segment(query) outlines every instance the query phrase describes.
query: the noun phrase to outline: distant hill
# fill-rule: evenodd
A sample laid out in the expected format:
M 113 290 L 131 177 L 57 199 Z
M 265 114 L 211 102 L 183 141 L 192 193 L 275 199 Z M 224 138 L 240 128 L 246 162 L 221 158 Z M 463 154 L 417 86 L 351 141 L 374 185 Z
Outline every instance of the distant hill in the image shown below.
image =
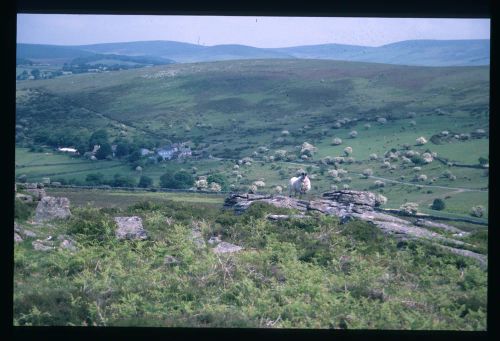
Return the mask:
M 34 44 L 17 44 L 16 57 L 20 59 L 28 59 L 35 62 L 63 63 L 70 61 L 75 58 L 86 57 L 94 54 L 93 52 L 87 51 L 77 48 L 69 46 L 48 45 Z
M 160 58 L 180 63 L 251 59 L 273 59 L 277 58 L 318 59 L 371 62 L 389 64 L 423 66 L 470 66 L 489 65 L 490 57 L 490 40 L 409 40 L 377 47 L 335 44 L 329 44 L 280 48 L 258 48 L 242 45 L 227 45 L 205 46 L 172 41 L 147 41 L 71 46 L 65 46 L 18 44 L 17 57 L 38 61 L 54 60 L 58 62 L 91 56 L 95 54 L 107 54 L 131 56 L 144 56 Z

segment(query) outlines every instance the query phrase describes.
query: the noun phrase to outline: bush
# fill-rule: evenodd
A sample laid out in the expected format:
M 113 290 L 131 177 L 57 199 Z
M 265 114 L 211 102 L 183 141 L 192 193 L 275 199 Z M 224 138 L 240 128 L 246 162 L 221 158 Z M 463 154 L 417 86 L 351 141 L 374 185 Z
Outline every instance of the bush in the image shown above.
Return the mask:
M 104 183 L 104 174 L 100 173 L 89 173 L 86 177 L 85 181 L 90 185 L 99 185 Z
M 68 233 L 73 234 L 82 235 L 91 240 L 102 241 L 111 238 L 114 234 L 114 223 L 110 218 L 99 211 L 98 209 L 89 207 L 75 210 L 73 215 L 68 222 Z
M 151 187 L 153 183 L 153 179 L 152 178 L 148 176 L 142 175 L 139 181 L 138 187 L 147 188 L 147 187 Z
M 101 144 L 99 149 L 98 150 L 95 155 L 97 159 L 101 160 L 105 159 L 112 154 L 112 149 L 110 144 L 108 143 L 105 143 Z
M 14 217 L 16 220 L 20 220 L 24 221 L 28 219 L 32 214 L 37 204 L 38 203 L 26 203 L 20 200 L 16 199 L 15 202 L 15 208 Z
M 470 215 L 477 217 L 482 217 L 484 213 L 485 210 L 483 206 L 479 205 L 472 207 Z
M 181 170 L 174 173 L 169 173 L 171 172 L 166 173 L 160 177 L 160 183 L 161 187 L 165 188 L 180 189 L 185 189 L 189 188 L 193 186 L 194 180 L 193 176 L 189 172 Z
M 445 203 L 443 199 L 437 198 L 436 199 L 435 198 L 431 207 L 434 210 L 439 210 L 439 211 L 444 209 L 445 207 Z
M 207 181 L 209 184 L 214 182 L 220 185 L 223 191 L 227 191 L 229 188 L 228 182 L 226 177 L 222 174 L 218 173 L 217 174 L 213 174 L 208 176 L 207 179 Z
M 122 175 L 124 174 L 118 174 L 118 173 L 114 175 L 114 179 L 112 183 L 113 186 L 118 187 L 134 187 L 135 185 L 135 179 L 130 176 Z

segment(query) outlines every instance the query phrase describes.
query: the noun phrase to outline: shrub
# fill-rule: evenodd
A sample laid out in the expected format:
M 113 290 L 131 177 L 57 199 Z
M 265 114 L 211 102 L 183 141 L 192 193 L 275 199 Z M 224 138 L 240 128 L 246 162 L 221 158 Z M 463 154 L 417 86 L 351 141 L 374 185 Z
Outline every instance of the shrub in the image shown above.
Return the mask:
M 400 211 L 405 214 L 408 215 L 414 215 L 417 213 L 418 209 L 418 203 L 408 202 L 400 206 Z
M 221 186 L 221 190 L 226 191 L 228 190 L 229 186 L 226 176 L 220 173 L 215 173 L 217 174 L 212 174 L 207 177 L 207 183 L 211 184 L 212 183 L 216 183 L 220 185 Z
M 342 144 L 342 140 L 339 138 L 337 137 L 333 139 L 332 142 L 333 145 L 338 145 Z
M 443 199 L 437 198 L 436 199 L 435 198 L 431 207 L 434 210 L 439 210 L 439 211 L 444 209 L 445 207 L 445 203 Z
M 364 170 L 363 171 L 362 173 L 367 179 L 368 177 L 373 175 L 373 170 L 369 168 L 368 168 Z
M 484 215 L 484 211 L 485 211 L 484 207 L 480 205 L 476 205 L 478 206 L 473 206 L 470 213 L 473 216 L 478 217 L 482 217 Z
M 82 235 L 90 240 L 101 241 L 111 238 L 114 234 L 114 222 L 107 216 L 103 214 L 96 208 L 88 207 L 74 210 L 73 214 L 68 223 L 68 233 L 73 234 Z
M 87 174 L 85 181 L 90 185 L 99 185 L 104 183 L 104 174 L 97 172 L 99 173 L 91 173 Z
M 118 174 L 118 173 L 114 175 L 114 179 L 113 180 L 112 185 L 116 187 L 134 187 L 135 185 L 135 180 L 131 176 L 127 176 L 122 174 Z
M 148 176 L 142 175 L 140 178 L 138 185 L 138 187 L 147 188 L 147 187 L 151 187 L 153 183 L 153 179 L 152 178 Z
M 194 181 L 193 175 L 186 171 L 182 170 L 174 173 L 167 172 L 160 177 L 160 183 L 161 187 L 167 188 L 178 189 L 185 189 L 189 188 L 193 185 Z
M 483 157 L 479 157 L 478 161 L 480 165 L 484 165 L 489 163 L 489 160 L 488 159 Z

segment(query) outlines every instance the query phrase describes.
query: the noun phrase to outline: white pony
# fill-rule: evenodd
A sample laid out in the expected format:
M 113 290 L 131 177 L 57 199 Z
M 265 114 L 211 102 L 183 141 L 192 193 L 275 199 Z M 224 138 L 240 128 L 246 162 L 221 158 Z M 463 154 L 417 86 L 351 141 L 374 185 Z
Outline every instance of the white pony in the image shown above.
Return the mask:
M 307 192 L 311 189 L 311 184 L 309 178 L 307 177 L 307 173 L 303 172 L 297 177 L 293 177 L 290 179 L 289 186 L 289 194 L 290 198 L 292 195 L 292 191 L 295 195 L 299 194 L 299 197 Z

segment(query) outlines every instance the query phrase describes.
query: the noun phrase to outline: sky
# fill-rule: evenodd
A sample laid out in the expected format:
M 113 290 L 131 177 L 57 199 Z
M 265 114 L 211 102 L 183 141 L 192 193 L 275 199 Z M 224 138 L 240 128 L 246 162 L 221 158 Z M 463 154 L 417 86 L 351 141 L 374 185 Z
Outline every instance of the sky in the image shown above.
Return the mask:
M 86 15 L 46 14 L 17 14 L 17 43 L 24 43 L 66 45 L 80 45 L 100 43 L 157 40 L 170 40 L 210 46 L 222 44 L 240 44 L 264 48 L 324 44 L 332 43 L 369 46 L 379 46 L 404 40 L 423 39 L 449 40 L 462 39 L 490 39 L 490 19 L 445 19 L 375 18 L 336 18 L 229 16 L 161 16 L 139 15 Z

